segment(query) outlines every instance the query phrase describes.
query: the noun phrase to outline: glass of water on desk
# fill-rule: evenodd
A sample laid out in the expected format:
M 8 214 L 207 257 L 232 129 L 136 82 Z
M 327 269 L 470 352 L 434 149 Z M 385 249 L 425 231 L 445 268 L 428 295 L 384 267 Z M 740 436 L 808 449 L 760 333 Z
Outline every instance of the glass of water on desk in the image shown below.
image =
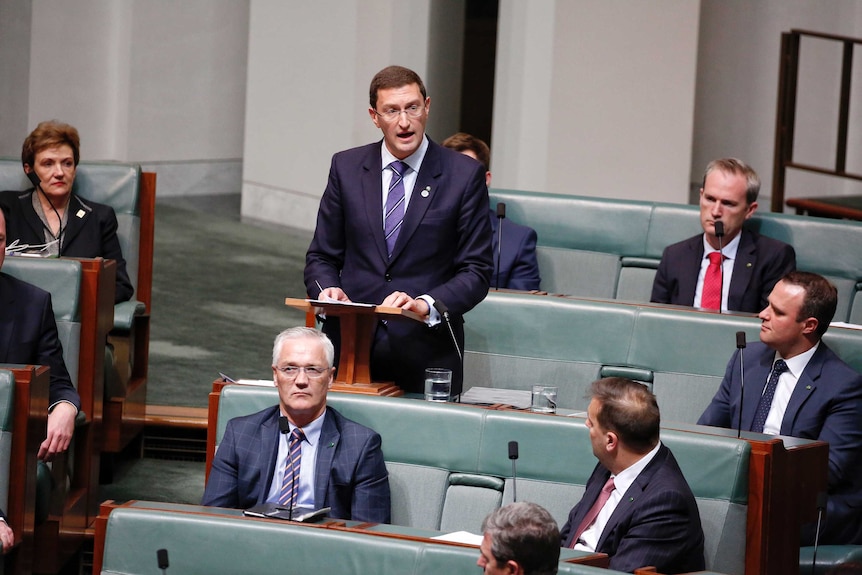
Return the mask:
M 444 368 L 427 368 L 425 371 L 425 378 L 424 397 L 426 401 L 439 402 L 448 402 L 450 396 L 452 377 L 452 370 Z
M 531 411 L 539 413 L 556 413 L 558 388 L 555 386 L 533 385 L 532 390 Z

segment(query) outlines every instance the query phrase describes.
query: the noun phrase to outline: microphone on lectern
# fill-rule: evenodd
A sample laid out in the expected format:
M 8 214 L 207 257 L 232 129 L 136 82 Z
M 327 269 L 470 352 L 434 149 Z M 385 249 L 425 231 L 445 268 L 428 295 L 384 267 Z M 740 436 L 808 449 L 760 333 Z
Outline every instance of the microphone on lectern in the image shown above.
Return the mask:
M 502 244 L 503 220 L 506 216 L 506 206 L 504 202 L 499 202 L 496 207 L 496 216 L 498 220 L 498 233 L 497 242 L 496 265 L 496 272 L 495 289 L 500 289 L 500 274 L 501 254 Z
M 741 425 L 742 409 L 744 398 L 744 358 L 743 356 L 746 345 L 746 337 L 744 331 L 738 331 L 736 334 L 736 346 L 739 351 L 740 377 L 740 407 L 738 417 L 738 438 L 741 438 Z
M 518 452 L 519 446 L 517 441 L 510 441 L 508 444 L 508 456 L 512 463 L 513 496 L 513 502 L 517 502 L 516 483 L 516 461 L 519 456 Z
M 167 549 L 157 549 L 157 557 L 158 567 L 162 572 L 164 574 L 169 566 L 168 552 Z
M 719 274 L 720 282 L 719 301 L 718 312 L 722 314 L 723 284 L 723 263 L 724 261 L 722 239 L 725 234 L 724 225 L 721 220 L 714 220 L 714 231 L 715 235 L 718 239 L 719 245 L 719 249 L 718 249 L 720 257 Z

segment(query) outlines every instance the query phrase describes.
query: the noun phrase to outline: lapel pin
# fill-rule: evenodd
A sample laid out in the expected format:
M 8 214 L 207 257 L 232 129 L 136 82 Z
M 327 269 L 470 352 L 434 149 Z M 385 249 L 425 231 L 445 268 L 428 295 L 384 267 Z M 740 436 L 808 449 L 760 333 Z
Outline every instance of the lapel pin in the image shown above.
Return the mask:
M 85 212 L 83 209 L 79 209 L 76 213 L 76 217 L 77 217 L 80 219 L 84 217 L 85 216 Z
M 752 263 L 748 262 L 746 265 L 747 269 L 748 268 L 752 267 Z
M 421 195 L 423 198 L 427 198 L 430 194 L 430 186 L 426 186 L 424 190 L 422 190 Z
M 810 385 L 806 385 L 806 390 L 811 390 L 811 386 Z
M 330 448 L 334 447 L 334 442 L 330 442 L 328 446 Z

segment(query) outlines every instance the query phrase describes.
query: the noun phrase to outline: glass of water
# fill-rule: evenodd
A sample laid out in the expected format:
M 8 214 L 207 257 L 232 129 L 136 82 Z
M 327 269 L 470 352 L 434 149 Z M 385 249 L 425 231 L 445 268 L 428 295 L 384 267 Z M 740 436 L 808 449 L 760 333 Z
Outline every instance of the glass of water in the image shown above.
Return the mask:
M 532 385 L 531 411 L 539 413 L 556 413 L 558 388 L 556 386 Z
M 452 380 L 452 370 L 444 368 L 427 368 L 425 371 L 425 378 L 424 397 L 426 401 L 439 402 L 446 402 L 449 400 Z

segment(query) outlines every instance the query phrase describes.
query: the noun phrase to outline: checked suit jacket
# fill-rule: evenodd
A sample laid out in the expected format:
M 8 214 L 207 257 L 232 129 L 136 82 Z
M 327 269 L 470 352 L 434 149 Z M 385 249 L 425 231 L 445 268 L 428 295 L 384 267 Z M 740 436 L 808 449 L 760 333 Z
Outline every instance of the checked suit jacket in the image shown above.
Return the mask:
M 382 442 L 378 433 L 347 418 L 333 408 L 327 407 L 318 446 L 314 485 L 315 495 L 315 508 L 331 507 L 330 517 L 382 523 L 389 523 L 391 514 L 389 482 L 381 447 Z M 202 505 L 245 509 L 265 502 L 273 479 L 277 476 L 276 463 L 280 431 L 278 426 L 279 406 L 273 406 L 251 415 L 234 418 L 229 421 L 222 441 L 218 447 L 202 500 Z

